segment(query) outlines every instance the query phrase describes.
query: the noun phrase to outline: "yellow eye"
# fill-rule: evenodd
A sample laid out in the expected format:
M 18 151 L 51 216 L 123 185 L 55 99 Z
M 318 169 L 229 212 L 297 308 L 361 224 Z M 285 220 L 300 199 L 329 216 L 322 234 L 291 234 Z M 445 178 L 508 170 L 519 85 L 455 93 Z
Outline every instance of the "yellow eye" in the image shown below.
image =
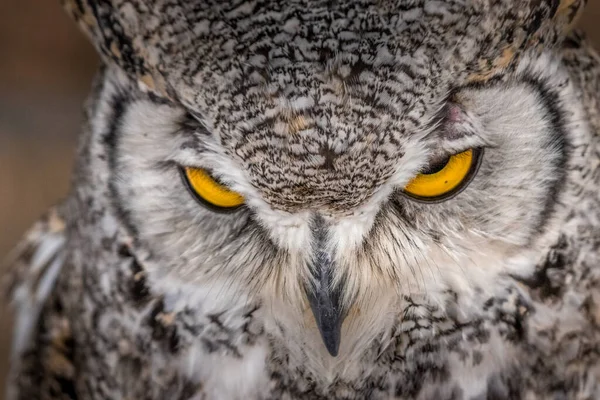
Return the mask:
M 477 149 L 469 149 L 469 150 L 450 156 L 444 163 L 440 165 L 431 172 L 426 172 L 418 174 L 404 189 L 405 193 L 414 198 L 424 200 L 437 200 L 446 199 L 451 196 L 458 193 L 470 180 L 474 176 L 481 158 L 481 150 Z
M 239 194 L 229 189 L 212 178 L 206 170 L 197 168 L 185 167 L 182 171 L 184 180 L 189 188 L 198 199 L 204 204 L 214 209 L 222 211 L 236 209 L 244 203 L 244 198 Z

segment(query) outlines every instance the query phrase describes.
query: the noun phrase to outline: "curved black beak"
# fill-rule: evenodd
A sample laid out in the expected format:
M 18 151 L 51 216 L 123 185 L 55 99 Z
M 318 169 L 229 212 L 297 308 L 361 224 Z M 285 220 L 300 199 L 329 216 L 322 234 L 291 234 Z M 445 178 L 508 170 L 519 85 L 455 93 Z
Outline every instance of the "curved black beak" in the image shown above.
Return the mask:
M 341 305 L 341 296 L 343 291 L 342 284 L 333 287 L 333 272 L 334 264 L 331 256 L 326 249 L 325 245 L 327 233 L 322 218 L 317 218 L 313 227 L 315 245 L 311 271 L 313 278 L 313 284 L 307 287 L 307 295 L 315 319 L 325 346 L 330 354 L 335 357 L 338 353 L 341 339 L 341 326 L 344 319 L 344 314 Z

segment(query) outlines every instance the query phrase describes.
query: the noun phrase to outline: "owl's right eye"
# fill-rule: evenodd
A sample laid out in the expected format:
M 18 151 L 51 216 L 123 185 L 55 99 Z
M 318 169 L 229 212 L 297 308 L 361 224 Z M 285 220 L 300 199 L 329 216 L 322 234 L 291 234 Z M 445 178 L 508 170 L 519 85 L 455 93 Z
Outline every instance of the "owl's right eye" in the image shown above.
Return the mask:
M 206 170 L 198 168 L 186 167 L 180 169 L 185 184 L 199 202 L 215 211 L 223 212 L 232 211 L 237 209 L 244 204 L 244 197 L 238 193 L 231 190 L 213 178 Z

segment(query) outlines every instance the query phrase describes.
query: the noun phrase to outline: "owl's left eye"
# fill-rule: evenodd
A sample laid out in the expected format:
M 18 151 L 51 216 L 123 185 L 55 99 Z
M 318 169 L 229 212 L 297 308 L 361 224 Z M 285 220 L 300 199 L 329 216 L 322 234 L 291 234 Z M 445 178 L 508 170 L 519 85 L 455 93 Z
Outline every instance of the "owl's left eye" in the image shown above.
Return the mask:
M 455 195 L 465 188 L 474 176 L 479 166 L 482 156 L 483 149 L 470 149 L 463 152 L 446 157 L 432 162 L 428 168 L 412 179 L 404 189 L 404 193 L 413 198 L 424 201 L 437 201 L 446 200 Z
M 196 198 L 204 205 L 216 211 L 232 211 L 238 208 L 244 204 L 244 197 L 238 193 L 231 190 L 213 178 L 206 170 L 198 168 L 186 167 L 181 169 L 183 179 L 187 186 Z

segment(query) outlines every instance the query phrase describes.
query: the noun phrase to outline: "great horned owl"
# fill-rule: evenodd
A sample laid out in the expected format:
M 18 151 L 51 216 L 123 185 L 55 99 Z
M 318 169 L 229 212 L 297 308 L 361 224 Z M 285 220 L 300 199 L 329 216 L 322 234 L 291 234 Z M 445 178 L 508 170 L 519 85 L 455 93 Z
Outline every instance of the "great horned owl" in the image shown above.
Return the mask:
M 9 289 L 16 306 L 17 319 L 9 394 L 13 399 L 437 399 L 600 399 L 600 58 L 572 25 L 585 4 L 584 0 L 313 0 L 64 0 L 65 6 L 102 55 L 104 62 L 84 111 L 86 118 L 70 196 L 33 227 L 13 256 Z

